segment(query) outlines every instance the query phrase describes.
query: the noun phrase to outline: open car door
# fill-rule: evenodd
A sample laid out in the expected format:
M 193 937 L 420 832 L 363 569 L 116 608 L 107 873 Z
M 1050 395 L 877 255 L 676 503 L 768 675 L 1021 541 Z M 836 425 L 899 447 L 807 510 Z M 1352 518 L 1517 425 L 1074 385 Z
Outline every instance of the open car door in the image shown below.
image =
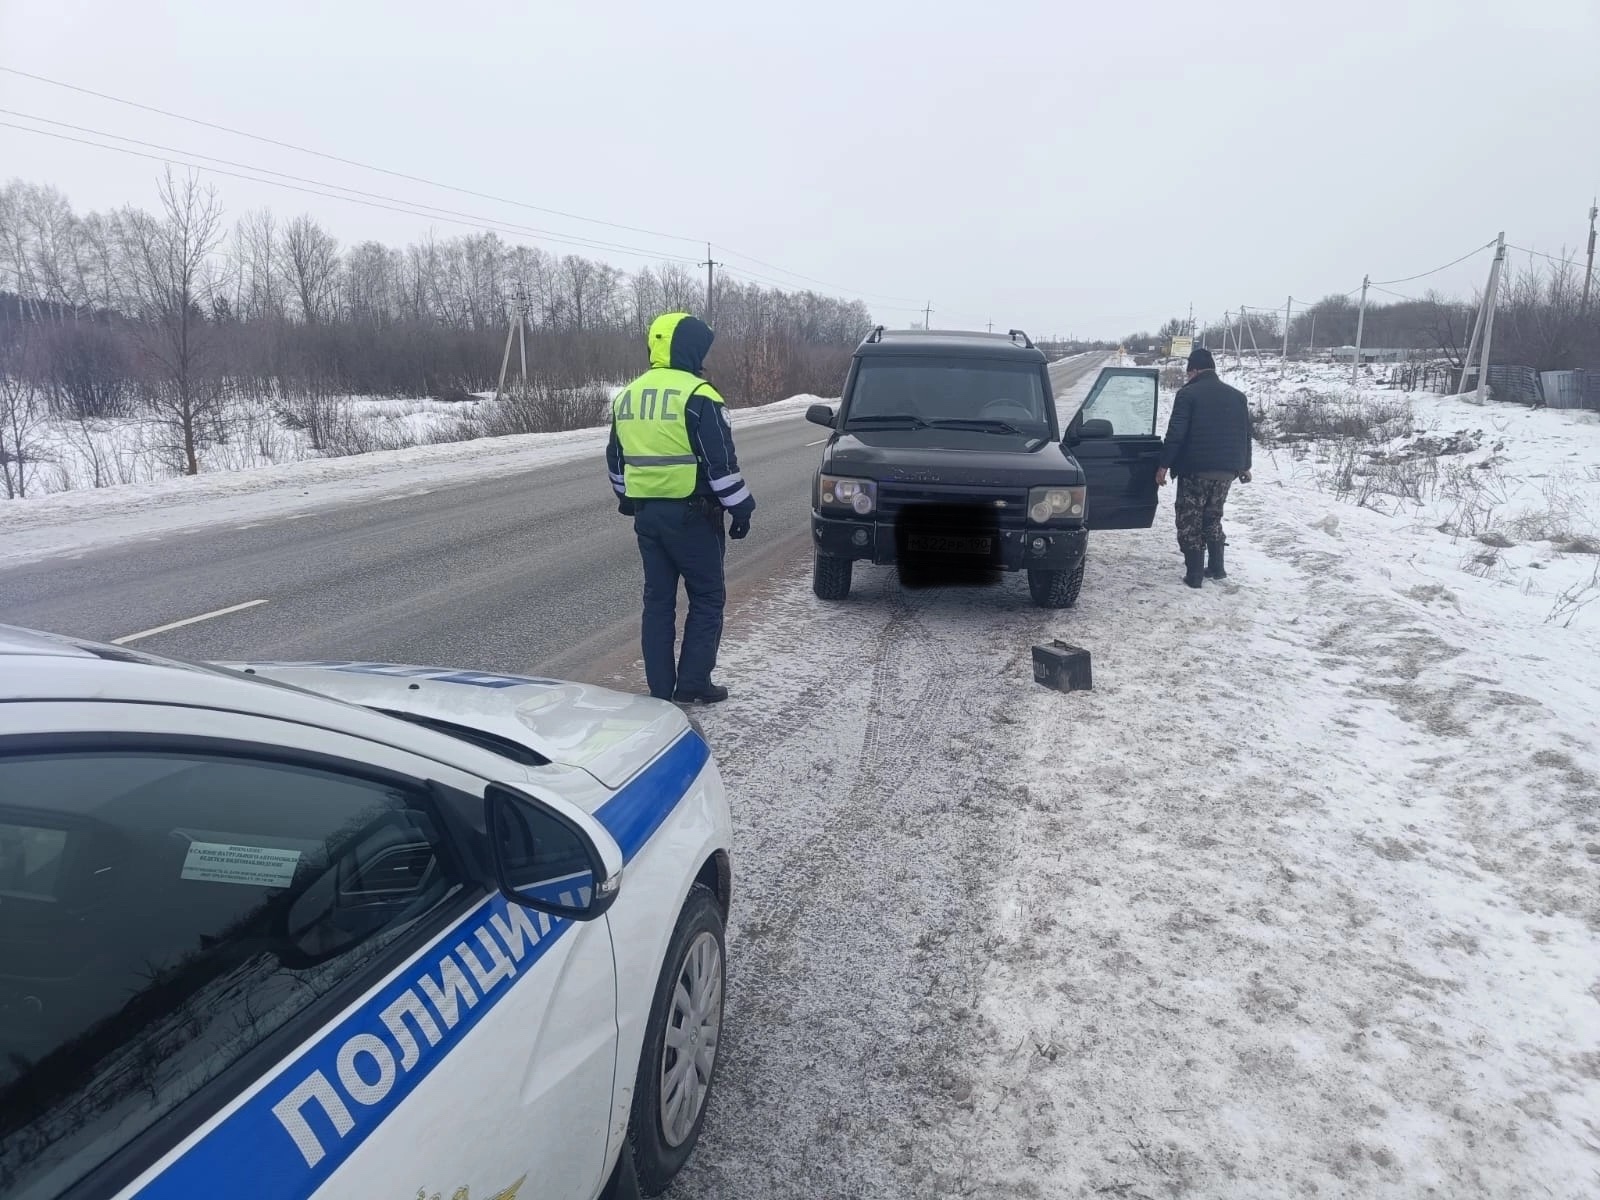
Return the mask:
M 1156 478 L 1162 441 L 1156 432 L 1158 397 L 1158 370 L 1151 367 L 1105 367 L 1067 427 L 1062 441 L 1084 471 L 1088 485 L 1086 526 L 1093 530 L 1151 527 L 1159 504 Z

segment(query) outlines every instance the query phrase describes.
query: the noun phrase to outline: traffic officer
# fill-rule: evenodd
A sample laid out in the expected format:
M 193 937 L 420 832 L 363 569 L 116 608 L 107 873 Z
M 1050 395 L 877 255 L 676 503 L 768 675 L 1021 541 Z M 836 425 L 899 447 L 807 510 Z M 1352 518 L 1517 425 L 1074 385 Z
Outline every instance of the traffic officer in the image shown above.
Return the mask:
M 714 703 L 727 699 L 729 690 L 713 682 L 725 606 L 724 560 L 727 535 L 740 540 L 748 534 L 755 501 L 740 472 L 722 397 L 701 373 L 715 334 L 706 323 L 687 313 L 671 312 L 656 318 L 647 335 L 650 369 L 614 397 L 607 464 L 621 514 L 633 516 L 644 572 L 642 649 L 650 695 L 682 703 Z M 676 653 L 676 602 L 680 578 L 689 598 L 681 651 Z

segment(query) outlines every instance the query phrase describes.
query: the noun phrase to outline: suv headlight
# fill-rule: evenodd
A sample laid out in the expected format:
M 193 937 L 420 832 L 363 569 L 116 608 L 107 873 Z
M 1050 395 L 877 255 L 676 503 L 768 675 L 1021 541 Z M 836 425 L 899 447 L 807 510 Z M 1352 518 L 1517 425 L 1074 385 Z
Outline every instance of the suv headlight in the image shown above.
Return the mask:
M 872 514 L 876 509 L 876 483 L 872 481 L 823 475 L 819 479 L 819 499 L 822 508 L 847 510 L 863 516 Z
M 1060 519 L 1084 519 L 1087 487 L 1042 487 L 1030 489 L 1028 514 L 1031 521 L 1041 524 Z

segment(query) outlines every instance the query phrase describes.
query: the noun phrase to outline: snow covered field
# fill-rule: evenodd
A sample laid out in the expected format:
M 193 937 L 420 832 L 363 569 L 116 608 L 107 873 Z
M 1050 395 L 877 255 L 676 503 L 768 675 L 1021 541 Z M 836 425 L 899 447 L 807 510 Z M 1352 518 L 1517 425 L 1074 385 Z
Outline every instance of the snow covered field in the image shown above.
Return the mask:
M 1497 512 L 1516 545 L 1502 548 L 1438 529 L 1453 501 L 1439 493 L 1395 508 L 1330 486 L 1338 446 L 1258 450 L 1255 477 L 1230 502 L 1230 580 L 1195 593 L 1180 585 L 1168 490 L 1154 530 L 1095 535 L 1080 608 L 1056 615 L 1032 610 L 1020 580 L 991 591 L 903 592 L 889 571 L 865 571 L 846 606 L 814 602 L 803 563 L 729 618 L 723 673 L 738 701 L 703 718 L 734 796 L 738 859 L 726 1056 L 707 1134 L 674 1196 L 1595 1197 L 1600 1181 L 1600 611 L 1558 612 L 1557 593 L 1583 578 L 1592 557 L 1534 537 L 1513 518 L 1557 483 L 1582 496 L 1600 458 L 1600 427 L 1582 417 L 1412 396 L 1418 426 L 1441 436 L 1480 428 L 1509 494 Z M 1063 696 L 1032 684 L 1029 648 L 1052 635 L 1093 650 L 1096 690 Z M 1232 376 L 1264 400 L 1265 377 Z

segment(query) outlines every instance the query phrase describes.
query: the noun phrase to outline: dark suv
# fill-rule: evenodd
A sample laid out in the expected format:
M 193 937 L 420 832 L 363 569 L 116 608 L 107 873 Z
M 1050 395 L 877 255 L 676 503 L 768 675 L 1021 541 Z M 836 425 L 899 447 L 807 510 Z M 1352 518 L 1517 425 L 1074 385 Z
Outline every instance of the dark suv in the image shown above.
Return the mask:
M 1150 527 L 1157 505 L 1157 370 L 1106 367 L 1062 434 L 1046 357 L 1021 330 L 1006 335 L 957 332 L 887 331 L 879 326 L 857 347 L 838 410 L 812 405 L 807 419 L 832 429 L 813 489 L 814 591 L 822 600 L 839 601 L 848 596 L 855 561 L 899 566 L 903 581 L 997 577 L 999 572 L 1026 570 L 1033 602 L 1048 609 L 1073 606 L 1082 586 L 1088 530 Z

